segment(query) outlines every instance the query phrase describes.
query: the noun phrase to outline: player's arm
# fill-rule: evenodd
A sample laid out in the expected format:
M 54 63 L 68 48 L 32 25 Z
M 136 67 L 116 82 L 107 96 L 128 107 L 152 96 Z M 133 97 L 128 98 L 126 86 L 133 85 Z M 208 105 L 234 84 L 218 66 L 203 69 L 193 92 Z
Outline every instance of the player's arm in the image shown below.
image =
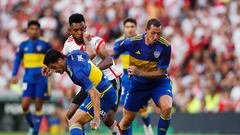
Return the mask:
M 157 64 L 158 69 L 157 71 L 153 71 L 149 72 L 142 71 L 136 68 L 138 67 L 135 66 L 129 66 L 128 70 L 129 74 L 130 75 L 134 75 L 143 77 L 152 78 L 158 78 L 165 77 L 167 72 L 167 68 L 169 67 L 171 54 L 171 46 L 169 46 L 163 50 L 160 56 L 161 59 L 158 62 L 158 66 Z
M 94 114 L 94 118 L 90 124 L 91 128 L 93 129 L 97 129 L 99 127 L 100 121 L 100 98 L 99 93 L 95 87 L 93 86 L 89 91 L 88 89 L 88 93 L 91 99 L 92 104 L 93 106 Z
M 120 54 L 126 51 L 128 51 L 129 48 L 127 47 L 129 47 L 131 43 L 130 39 L 126 39 L 122 41 L 117 41 L 115 42 L 113 47 L 109 52 L 111 56 L 115 59 L 119 58 Z
M 99 56 L 104 60 L 98 64 L 97 67 L 101 70 L 108 68 L 113 64 L 112 58 L 108 53 L 106 50 L 105 43 L 103 42 L 97 47 L 96 51 Z
M 100 123 L 100 98 L 99 93 L 87 76 L 80 71 L 78 72 L 74 75 L 75 83 L 78 85 L 82 86 L 83 90 L 85 90 L 88 94 L 90 96 L 94 111 L 94 118 L 91 123 L 91 128 L 94 129 L 98 128 Z
M 95 53 L 94 49 L 90 44 L 91 39 L 91 35 L 87 32 L 84 32 L 83 35 L 84 43 L 86 44 L 85 49 L 88 55 L 89 55 L 89 59 L 92 60 L 96 55 L 96 51 Z
M 21 44 L 20 44 L 17 50 L 15 57 L 14 64 L 13 65 L 12 78 L 11 82 L 15 84 L 16 83 L 18 82 L 17 74 L 21 63 L 21 61 L 23 57 L 23 49 L 24 47 L 23 46 L 25 45 Z

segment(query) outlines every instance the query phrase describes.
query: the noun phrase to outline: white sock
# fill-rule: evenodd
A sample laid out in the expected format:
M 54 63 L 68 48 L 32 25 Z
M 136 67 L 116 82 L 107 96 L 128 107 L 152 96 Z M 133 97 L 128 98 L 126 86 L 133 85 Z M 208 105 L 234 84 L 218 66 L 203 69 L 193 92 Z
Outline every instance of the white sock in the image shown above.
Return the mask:
M 120 129 L 119 129 L 117 121 L 114 121 L 114 122 L 110 128 L 109 126 L 109 131 L 110 131 L 112 135 L 122 135 L 120 133 Z

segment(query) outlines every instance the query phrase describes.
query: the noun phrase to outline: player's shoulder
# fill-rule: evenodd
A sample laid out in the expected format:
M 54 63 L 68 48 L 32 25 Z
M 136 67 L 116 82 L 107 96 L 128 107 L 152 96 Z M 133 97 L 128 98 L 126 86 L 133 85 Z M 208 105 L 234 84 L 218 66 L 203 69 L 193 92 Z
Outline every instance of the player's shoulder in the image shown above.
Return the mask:
M 66 45 L 70 44 L 75 43 L 74 39 L 72 35 L 70 35 L 66 40 L 64 43 L 64 45 Z
M 88 60 L 89 58 L 87 53 L 83 51 L 79 50 L 75 50 L 71 51 L 67 56 L 67 59 L 74 61 L 75 60 L 79 61 Z
M 121 42 L 126 38 L 123 36 L 121 36 L 114 41 L 116 42 Z
M 130 38 L 130 41 L 134 42 L 135 41 L 143 40 L 144 39 L 143 36 L 145 34 L 139 34 Z
M 161 45 L 165 45 L 163 46 L 170 47 L 171 46 L 168 40 L 167 40 L 163 37 L 162 36 L 158 39 L 158 43 Z
M 44 43 L 48 43 L 50 41 L 45 37 L 41 36 L 40 38 L 39 36 L 39 40 Z
M 103 43 L 104 43 L 104 41 L 101 37 L 93 35 L 91 35 L 91 38 L 90 43 L 92 46 L 96 46 L 97 47 Z
M 72 70 L 73 74 L 74 73 L 85 68 L 88 62 L 88 58 L 89 60 L 87 53 L 83 51 L 79 50 L 75 50 L 71 52 L 65 57 L 67 57 L 66 59 L 68 67 Z

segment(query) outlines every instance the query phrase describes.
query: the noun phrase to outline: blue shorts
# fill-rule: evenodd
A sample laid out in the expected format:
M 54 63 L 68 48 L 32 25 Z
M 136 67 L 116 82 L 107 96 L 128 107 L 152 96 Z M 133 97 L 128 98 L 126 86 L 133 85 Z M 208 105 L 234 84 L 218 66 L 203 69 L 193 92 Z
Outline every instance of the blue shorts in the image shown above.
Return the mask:
M 51 95 L 50 90 L 48 86 L 48 79 L 44 80 L 43 82 L 37 83 L 30 83 L 24 82 L 22 87 L 23 91 L 22 97 L 38 98 L 45 99 L 49 99 Z
M 120 104 L 123 105 L 124 105 L 124 104 L 126 97 L 127 94 L 130 89 L 130 84 L 131 86 L 129 78 L 127 73 L 124 72 L 124 73 L 121 79 L 122 81 L 122 91 L 120 99 Z
M 115 107 L 115 103 L 117 99 L 117 97 L 115 89 L 112 86 L 110 89 L 103 94 L 102 95 L 100 99 L 100 113 L 101 117 L 104 117 L 107 113 L 110 110 Z M 80 107 L 80 109 L 88 113 L 91 118 L 93 118 L 94 115 L 93 108 L 90 96 L 88 96 L 84 101 Z
M 157 106 L 158 106 L 158 104 L 160 97 L 164 95 L 168 95 L 172 97 L 172 87 L 169 79 L 169 82 L 165 83 L 161 85 L 157 85 L 156 87 L 152 87 L 151 89 L 139 90 L 135 89 L 133 92 L 131 89 L 127 95 L 126 100 L 124 106 L 124 108 L 130 111 L 134 112 L 138 112 L 138 110 L 150 100 L 151 97 Z

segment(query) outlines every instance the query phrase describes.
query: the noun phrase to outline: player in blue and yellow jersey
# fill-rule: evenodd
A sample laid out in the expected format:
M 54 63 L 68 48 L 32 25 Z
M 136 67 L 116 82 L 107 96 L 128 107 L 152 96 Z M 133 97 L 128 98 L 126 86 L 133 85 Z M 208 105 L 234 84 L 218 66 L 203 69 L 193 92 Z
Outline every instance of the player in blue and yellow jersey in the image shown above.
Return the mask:
M 159 20 L 155 19 L 150 19 L 147 23 L 146 29 L 146 33 L 135 36 L 131 38 L 125 40 L 117 46 L 114 47 L 114 58 L 118 57 L 122 52 L 128 51 L 130 56 L 129 57 L 129 62 L 128 73 L 130 76 L 131 87 L 125 101 L 123 112 L 123 117 L 120 122 L 120 127 L 122 130 L 122 134 L 124 135 L 128 134 L 128 129 L 135 117 L 139 109 L 144 105 L 151 99 L 152 99 L 160 110 L 160 117 L 158 125 L 158 135 L 165 135 L 169 126 L 171 117 L 171 111 L 173 99 L 172 98 L 172 89 L 171 82 L 167 70 L 170 64 L 171 48 L 170 44 L 161 36 L 161 24 Z
M 121 53 L 120 58 L 122 65 L 123 69 L 122 84 L 122 93 L 120 101 L 121 104 L 123 105 L 127 94 L 130 89 L 130 81 L 128 76 L 128 72 L 127 70 L 129 66 L 129 52 L 127 51 Z M 135 19 L 131 18 L 127 18 L 123 21 L 124 35 L 116 40 L 114 46 L 119 46 L 125 39 L 130 38 L 134 36 L 136 36 L 137 25 L 137 21 Z M 153 135 L 153 130 L 150 123 L 150 117 L 149 113 L 147 109 L 148 108 L 148 104 L 147 104 L 140 108 L 139 112 L 142 120 L 144 124 L 144 129 L 145 135 Z M 132 134 L 132 130 L 130 126 L 129 133 L 130 134 Z
M 29 37 L 30 38 L 20 44 L 17 50 L 12 74 L 12 83 L 17 83 L 18 81 L 17 73 L 20 66 L 22 59 L 23 61 L 23 65 L 25 69 L 25 74 L 24 76 L 22 90 L 23 88 L 22 102 L 21 100 L 22 104 L 23 111 L 26 117 L 27 121 L 30 126 L 29 134 L 37 135 L 39 130 L 40 125 L 43 114 L 42 111 L 42 107 L 44 100 L 45 99 L 49 99 L 50 94 L 48 90 L 48 78 L 41 75 L 41 69 L 43 65 L 43 61 L 45 54 L 51 47 L 47 42 L 40 38 L 40 25 L 38 21 L 29 21 L 27 30 Z M 32 115 L 30 111 L 29 112 L 29 107 L 32 101 L 33 99 L 35 103 L 35 113 L 34 118 Z
M 84 91 L 88 93 L 88 96 L 81 105 L 77 112 L 73 115 L 69 121 L 70 135 L 84 135 L 84 124 L 90 121 L 90 125 L 92 129 L 98 129 L 100 122 L 100 115 L 104 119 L 108 111 L 115 105 L 115 101 L 117 100 L 117 96 L 115 90 L 112 85 L 104 76 L 100 69 L 93 64 L 89 61 L 87 53 L 79 50 L 71 51 L 66 57 L 58 51 L 52 49 L 52 50 L 48 51 L 44 59 L 44 64 L 51 70 L 57 73 L 63 74 L 66 71 L 70 77 L 73 82 L 77 85 L 81 86 Z

